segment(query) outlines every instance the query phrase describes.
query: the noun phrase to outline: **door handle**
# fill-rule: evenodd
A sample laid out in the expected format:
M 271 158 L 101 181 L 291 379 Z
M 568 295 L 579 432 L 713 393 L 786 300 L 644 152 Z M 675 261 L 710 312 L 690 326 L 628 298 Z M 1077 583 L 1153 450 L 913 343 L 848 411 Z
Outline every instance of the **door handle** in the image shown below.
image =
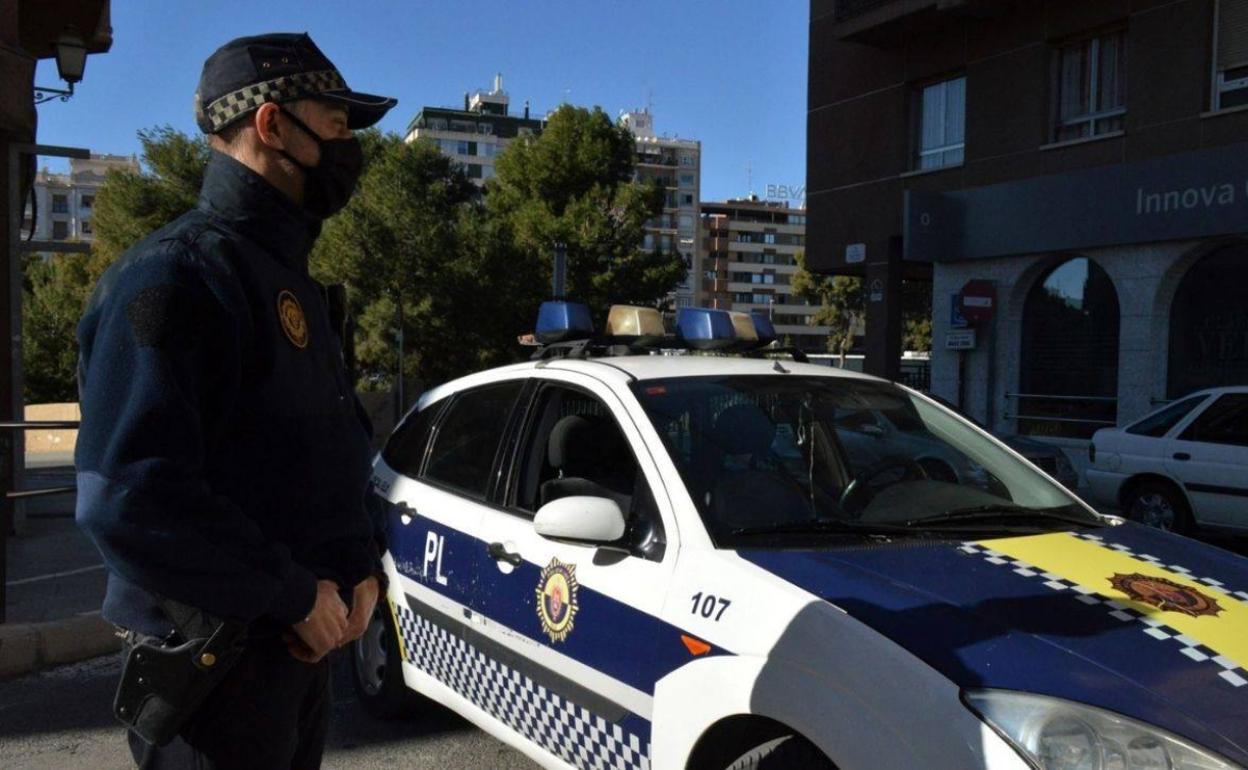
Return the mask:
M 1173 454 L 1173 459 L 1180 461 L 1187 461 L 1191 459 L 1191 455 L 1186 452 L 1177 452 Z
M 522 556 L 518 553 L 508 551 L 503 543 L 499 542 L 493 542 L 488 545 L 487 550 L 488 555 L 494 560 L 506 562 L 515 567 L 519 567 L 523 562 Z

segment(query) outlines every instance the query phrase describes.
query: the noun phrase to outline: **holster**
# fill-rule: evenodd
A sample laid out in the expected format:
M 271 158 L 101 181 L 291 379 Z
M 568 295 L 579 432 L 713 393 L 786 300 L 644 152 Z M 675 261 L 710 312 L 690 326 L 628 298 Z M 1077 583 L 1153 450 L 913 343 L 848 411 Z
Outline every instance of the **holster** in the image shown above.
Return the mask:
M 113 708 L 116 717 L 149 744 L 163 746 L 176 737 L 206 698 L 224 678 L 244 651 L 242 643 L 247 631 L 247 625 L 232 621 L 218 621 L 193 608 L 167 601 L 160 604 L 178 630 L 164 639 L 132 634 Z

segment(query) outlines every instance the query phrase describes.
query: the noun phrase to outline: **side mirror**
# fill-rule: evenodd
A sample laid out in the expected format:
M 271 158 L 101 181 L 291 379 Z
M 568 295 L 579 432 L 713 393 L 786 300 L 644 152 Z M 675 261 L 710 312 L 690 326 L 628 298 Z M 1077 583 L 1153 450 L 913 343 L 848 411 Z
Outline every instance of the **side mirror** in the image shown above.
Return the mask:
M 618 504 L 613 499 L 591 496 L 569 496 L 552 501 L 544 505 L 537 511 L 534 521 L 534 528 L 538 534 L 549 539 L 577 541 L 596 544 L 610 544 L 623 537 L 626 527 L 625 517 Z

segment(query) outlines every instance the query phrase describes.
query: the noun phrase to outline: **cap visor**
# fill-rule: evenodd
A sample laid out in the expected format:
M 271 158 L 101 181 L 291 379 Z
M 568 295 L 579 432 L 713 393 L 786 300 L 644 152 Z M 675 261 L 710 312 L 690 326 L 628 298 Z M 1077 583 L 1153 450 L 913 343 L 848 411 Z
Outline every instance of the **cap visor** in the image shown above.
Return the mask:
M 397 104 L 397 99 L 352 91 L 333 91 L 319 93 L 316 97 L 345 105 L 348 109 L 348 127 L 353 130 L 364 129 L 372 126 L 384 117 L 387 112 Z

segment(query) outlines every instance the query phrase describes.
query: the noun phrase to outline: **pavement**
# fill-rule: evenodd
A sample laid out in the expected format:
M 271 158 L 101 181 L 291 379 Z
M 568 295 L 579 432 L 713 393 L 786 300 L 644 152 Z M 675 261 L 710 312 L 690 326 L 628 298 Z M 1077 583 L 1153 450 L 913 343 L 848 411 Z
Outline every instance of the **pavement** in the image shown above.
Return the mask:
M 120 671 L 120 655 L 113 654 L 0 681 L 0 768 L 7 770 L 120 770 L 133 767 L 122 727 L 112 717 L 111 701 Z M 324 770 L 534 770 L 537 765 L 448 710 L 427 701 L 412 718 L 383 722 L 369 717 L 357 703 L 345 654 L 334 660 L 333 709 L 323 766 Z
M 7 538 L 6 623 L 0 625 L 0 680 L 55 665 L 80 661 L 119 649 L 120 640 L 115 636 L 115 629 L 100 617 L 99 609 L 105 592 L 105 573 L 97 550 L 73 522 L 73 495 L 64 495 L 27 500 L 26 520 L 20 534 Z M 33 454 L 27 465 L 26 487 L 41 488 L 73 485 L 72 457 L 64 453 Z

